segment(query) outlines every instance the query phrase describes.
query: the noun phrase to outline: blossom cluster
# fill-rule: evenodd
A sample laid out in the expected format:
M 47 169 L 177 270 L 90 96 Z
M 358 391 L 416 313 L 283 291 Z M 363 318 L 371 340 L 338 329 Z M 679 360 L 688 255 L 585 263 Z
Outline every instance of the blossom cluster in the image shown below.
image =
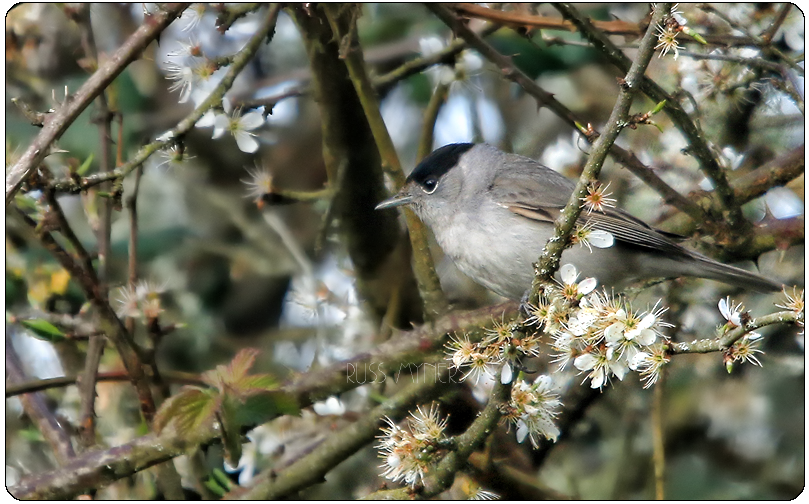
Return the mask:
M 438 459 L 438 450 L 442 442 L 446 442 L 447 438 L 444 433 L 448 418 L 442 418 L 435 403 L 428 411 L 420 406 L 408 419 L 408 429 L 402 428 L 389 418 L 385 417 L 386 427 L 382 427 L 383 435 L 377 437 L 381 440 L 378 445 L 379 455 L 384 461 L 380 467 L 384 469 L 382 476 L 395 482 L 402 481 L 408 485 L 413 486 L 422 481 L 429 469 Z
M 207 98 L 213 88 L 221 78 L 221 69 L 231 63 L 232 57 L 211 58 L 206 55 L 201 43 L 193 39 L 179 43 L 179 48 L 168 53 L 169 61 L 163 62 L 167 80 L 173 81 L 169 88 L 170 92 L 179 91 L 178 103 L 185 103 L 192 99 L 198 106 Z M 227 132 L 233 135 L 239 149 L 247 153 L 255 153 L 260 145 L 253 131 L 264 124 L 264 117 L 260 112 L 252 111 L 243 114 L 241 109 L 232 107 L 228 99 L 222 99 L 223 114 L 210 110 L 195 124 L 199 127 L 213 127 L 212 139 L 217 139 Z M 194 19 L 198 20 L 200 14 L 198 10 L 188 26 L 193 26 Z
M 661 343 L 666 339 L 661 329 L 670 325 L 660 318 L 667 309 L 659 307 L 659 303 L 645 313 L 634 312 L 628 301 L 605 290 L 595 291 L 596 279 L 588 278 L 576 283 L 578 274 L 572 265 L 564 265 L 560 270 L 562 281 L 557 289 L 547 289 L 536 305 L 528 305 L 529 317 L 525 323 L 535 324 L 545 333 L 552 336 L 552 347 L 556 353 L 553 357 L 562 370 L 569 362 L 589 379 L 591 388 L 602 388 L 613 376 L 621 380 L 629 370 L 638 371 L 646 382 L 647 387 L 656 382 L 662 365 L 668 361 Z
M 123 287 L 118 291 L 116 299 L 118 306 L 116 312 L 119 317 L 131 317 L 135 318 L 142 317 L 147 321 L 156 319 L 163 311 L 161 299 L 161 295 L 165 290 L 165 285 L 159 285 L 149 281 L 142 280 L 135 285 Z
M 556 442 L 560 432 L 554 421 L 562 404 L 558 396 L 554 391 L 552 378 L 548 375 L 539 375 L 531 385 L 519 378 L 512 386 L 510 403 L 505 408 L 504 417 L 516 426 L 517 442 L 521 443 L 528 437 L 534 448 L 538 448 L 540 436 Z

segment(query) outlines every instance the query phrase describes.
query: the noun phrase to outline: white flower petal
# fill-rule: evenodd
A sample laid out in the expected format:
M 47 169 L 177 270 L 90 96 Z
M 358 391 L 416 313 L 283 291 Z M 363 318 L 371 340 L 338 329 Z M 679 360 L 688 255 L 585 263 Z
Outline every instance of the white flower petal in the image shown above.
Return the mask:
M 506 362 L 502 368 L 501 377 L 501 384 L 507 384 L 511 383 L 513 376 L 512 368 L 509 362 Z
M 653 326 L 656 322 L 657 318 L 653 313 L 649 313 L 641 319 L 637 327 L 637 328 L 642 330 L 647 329 Z
M 642 352 L 637 352 L 629 361 L 628 365 L 631 370 L 637 371 L 639 367 L 643 365 L 645 361 L 651 357 L 650 353 Z
M 518 443 L 523 443 L 527 436 L 529 431 L 528 427 L 524 421 L 521 418 L 517 423 L 517 428 L 516 435 Z
M 605 329 L 604 334 L 605 340 L 609 343 L 616 343 L 623 339 L 624 335 L 623 333 L 624 325 L 619 322 L 615 322 Z
M 590 244 L 594 247 L 599 248 L 608 248 L 614 245 L 614 236 L 610 233 L 605 231 L 599 230 L 594 230 L 589 233 L 588 240 Z
M 588 294 L 594 290 L 597 285 L 597 280 L 592 277 L 588 277 L 578 284 L 578 289 L 579 293 L 584 295 Z
M 156 138 L 157 141 L 168 141 L 174 138 L 175 134 L 172 130 L 168 130 Z
M 553 387 L 553 379 L 548 375 L 538 375 L 533 384 L 537 385 L 537 391 L 550 391 Z
M 242 116 L 238 121 L 239 129 L 245 130 L 249 131 L 261 127 L 264 123 L 264 118 L 261 113 L 256 111 L 252 111 Z
M 213 126 L 215 122 L 216 116 L 215 112 L 212 110 L 207 110 L 203 115 L 197 122 L 196 125 L 198 127 L 209 127 Z
M 731 315 L 730 310 L 728 304 L 728 298 L 723 298 L 719 300 L 718 306 L 719 310 L 723 317 L 727 320 L 729 319 Z
M 566 284 L 573 284 L 578 276 L 578 273 L 574 265 L 569 263 L 562 266 L 559 271 L 563 282 Z
M 255 139 L 253 135 L 247 132 L 238 130 L 233 132 L 234 137 L 236 141 L 238 147 L 242 152 L 249 153 L 253 153 L 257 151 L 259 147 L 259 142 Z
M 611 362 L 609 366 L 613 374 L 622 381 L 628 370 L 621 362 Z
M 230 115 L 233 109 L 229 99 L 225 97 L 223 97 L 222 102 L 222 104 L 225 114 Z
M 230 125 L 230 121 L 229 117 L 223 114 L 220 114 L 215 117 L 213 125 L 214 127 L 212 138 L 216 139 L 220 137 L 228 130 Z
M 635 341 L 640 344 L 647 346 L 653 344 L 656 339 L 656 335 L 654 331 L 650 329 L 644 329 L 636 336 Z
M 591 388 L 595 389 L 596 388 L 601 388 L 605 384 L 606 380 L 606 376 L 603 368 L 598 368 L 600 369 L 595 370 L 591 382 Z
M 591 354 L 587 353 L 578 356 L 574 361 L 574 366 L 578 369 L 582 371 L 590 370 L 594 368 L 598 362 L 598 359 Z

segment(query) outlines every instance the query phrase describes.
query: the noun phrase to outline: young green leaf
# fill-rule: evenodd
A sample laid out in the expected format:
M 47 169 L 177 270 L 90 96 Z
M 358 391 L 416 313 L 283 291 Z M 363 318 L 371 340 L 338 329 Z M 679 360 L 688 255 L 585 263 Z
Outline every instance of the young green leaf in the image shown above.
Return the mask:
M 155 415 L 153 426 L 156 432 L 160 433 L 169 423 L 174 422 L 178 431 L 193 430 L 207 422 L 212 421 L 221 403 L 221 396 L 213 392 L 190 386 L 184 386 L 179 392 L 165 401 Z
M 67 339 L 64 333 L 58 328 L 49 322 L 41 319 L 32 319 L 30 320 L 20 320 L 20 324 L 31 331 L 33 335 L 39 339 L 50 342 L 59 342 Z

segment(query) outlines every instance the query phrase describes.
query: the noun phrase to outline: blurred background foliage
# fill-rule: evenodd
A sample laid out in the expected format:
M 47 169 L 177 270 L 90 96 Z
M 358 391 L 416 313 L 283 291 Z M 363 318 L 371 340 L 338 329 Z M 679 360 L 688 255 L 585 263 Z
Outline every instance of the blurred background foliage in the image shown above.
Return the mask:
M 176 164 L 156 154 L 147 160 L 138 198 L 140 276 L 164 287 L 162 321 L 183 325 L 161 342 L 157 355 L 161 369 L 199 373 L 227 361 L 242 347 L 262 350 L 257 369 L 283 378 L 352 357 L 377 345 L 381 321 L 368 312 L 358 292 L 338 223 L 328 220 L 329 200 L 260 206 L 248 194 L 249 170 L 259 166 L 271 171 L 275 188 L 315 192 L 326 184 L 318 104 L 308 94 L 279 100 L 257 133 L 261 146 L 254 155 L 241 152 L 229 134 L 213 141 L 210 129 L 197 127 L 183 141 L 188 159 Z M 666 497 L 672 499 L 788 499 L 804 491 L 805 428 L 803 334 L 792 326 L 774 326 L 765 331 L 763 368 L 745 365 L 728 374 L 717 354 L 674 357 L 665 383 Z M 652 393 L 631 377 L 608 388 L 539 466 L 527 445 L 516 445 L 513 434 L 498 433 L 491 449 L 530 477 L 527 490 L 471 473 L 504 498 L 559 497 L 594 499 L 647 499 L 653 496 L 650 412 Z M 677 91 L 736 178 L 799 146 L 805 137 L 803 112 L 772 78 L 738 63 L 670 55 L 653 59 L 647 74 L 672 93 Z M 471 50 L 456 59 L 449 96 L 436 121 L 434 147 L 461 141 L 487 142 L 536 159 L 570 177 L 577 176 L 586 158 L 587 142 Z M 10 165 L 38 132 L 11 101 L 14 97 L 41 112 L 55 106 L 86 79 L 78 29 L 57 4 L 21 4 L 8 11 L 6 22 L 6 166 Z M 181 43 L 194 39 L 209 58 L 231 54 L 246 42 L 258 25 L 259 14 L 249 12 L 222 35 L 215 28 L 218 7 L 193 6 L 200 23 L 191 26 L 192 13 L 174 22 L 107 90 L 108 103 L 123 116 L 123 158 L 178 123 L 192 108 L 169 89 L 165 64 Z M 599 128 L 607 118 L 617 95 L 616 71 L 576 33 L 503 28 L 487 39 L 561 102 Z M 6 320 L 36 318 L 45 313 L 80 317 L 85 300 L 81 291 L 51 256 L 19 233 L 20 222 L 6 214 Z M 359 22 L 361 45 L 370 70 L 378 76 L 451 41 L 451 32 L 421 4 L 365 4 Z M 307 409 L 300 417 L 284 417 L 251 431 L 241 466 L 230 476 L 244 485 L 254 474 L 312 446 L 352 418 L 351 411 L 365 411 L 377 389 L 367 385 L 341 396 L 343 413 L 319 415 Z M 671 307 L 672 337 L 684 341 L 710 337 L 723 321 L 715 305 L 723 295 L 736 295 L 754 315 L 771 313 L 780 296 L 743 293 L 709 281 L 681 280 L 640 293 L 637 306 L 661 297 Z M 269 97 L 309 84 L 310 70 L 302 38 L 292 18 L 282 10 L 272 42 L 263 46 L 227 95 L 233 103 Z M 662 113 L 653 118 L 662 131 L 650 126 L 625 131 L 618 140 L 682 194 L 708 188 L 680 133 Z M 434 67 L 381 90 L 381 111 L 404 166 L 413 169 L 425 109 L 441 69 Z M 31 379 L 75 375 L 82 370 L 83 341 L 43 342 L 19 324 L 7 323 L 7 332 Z M 55 465 L 50 449 L 24 415 L 16 397 L 6 401 L 6 478 L 11 485 L 23 474 L 41 472 Z M 781 4 L 714 4 L 727 20 L 693 4 L 679 6 L 691 27 L 703 34 L 759 33 L 772 23 Z M 114 446 L 143 433 L 134 393 L 126 383 L 105 382 L 98 385 L 99 443 Z M 369 446 L 336 467 L 323 483 L 301 493 L 304 498 L 354 498 L 379 487 L 377 452 Z M 622 207 L 651 224 L 672 231 L 672 212 L 656 193 L 609 159 L 602 174 Z M 44 162 L 58 178 L 92 157 L 87 174 L 98 171 L 99 136 L 91 105 L 58 141 L 59 151 Z M 89 10 L 99 54 L 110 55 L 143 22 L 142 4 L 93 4 Z M 780 222 L 804 218 L 804 176 L 745 205 L 745 214 L 752 222 L 777 228 Z M 453 307 L 468 308 L 494 303 L 498 298 L 464 278 L 433 244 L 439 277 Z M 757 264 L 762 274 L 802 286 L 804 273 L 803 238 L 762 254 Z M 71 226 L 89 251 L 96 248 L 93 229 L 98 193 L 59 196 Z M 128 213 L 113 211 L 110 281 L 112 299 L 127 279 Z M 804 15 L 794 6 L 773 39 L 776 48 L 788 55 L 804 54 Z M 592 4 L 578 7 L 594 18 L 639 22 L 649 12 L 647 4 Z M 105 498 L 153 498 L 154 482 L 146 472 L 99 491 Z M 77 421 L 78 395 L 74 386 L 46 391 L 48 403 L 68 425 Z M 221 450 L 215 445 L 206 451 L 207 471 L 222 469 Z M 444 412 L 471 419 L 474 412 L 455 397 Z M 523 5 L 512 8 L 559 18 L 550 5 Z M 114 350 L 106 349 L 101 371 L 121 369 Z M 723 55 L 758 58 L 750 47 L 721 49 Z M 632 111 L 649 111 L 655 104 L 639 96 Z M 188 488 L 189 462 L 182 457 L 176 462 Z M 567 387 L 578 387 L 582 377 L 559 375 Z M 445 496 L 462 498 L 463 477 Z M 705 54 L 718 48 L 688 44 L 688 51 Z M 794 75 L 803 94 L 803 59 Z M 132 175 L 124 181 L 124 197 L 133 191 Z M 206 89 L 192 91 L 191 100 L 198 104 Z M 632 37 L 614 36 L 616 43 L 632 45 Z

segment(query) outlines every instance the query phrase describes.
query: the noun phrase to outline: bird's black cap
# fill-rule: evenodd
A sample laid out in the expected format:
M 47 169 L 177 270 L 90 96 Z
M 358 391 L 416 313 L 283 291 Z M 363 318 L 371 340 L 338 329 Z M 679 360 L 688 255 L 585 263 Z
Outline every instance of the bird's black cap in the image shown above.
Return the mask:
M 460 157 L 475 145 L 471 143 L 455 143 L 440 147 L 424 158 L 408 177 L 407 181 L 413 181 L 421 185 L 425 185 L 425 181 L 429 179 L 439 179 L 458 163 Z

